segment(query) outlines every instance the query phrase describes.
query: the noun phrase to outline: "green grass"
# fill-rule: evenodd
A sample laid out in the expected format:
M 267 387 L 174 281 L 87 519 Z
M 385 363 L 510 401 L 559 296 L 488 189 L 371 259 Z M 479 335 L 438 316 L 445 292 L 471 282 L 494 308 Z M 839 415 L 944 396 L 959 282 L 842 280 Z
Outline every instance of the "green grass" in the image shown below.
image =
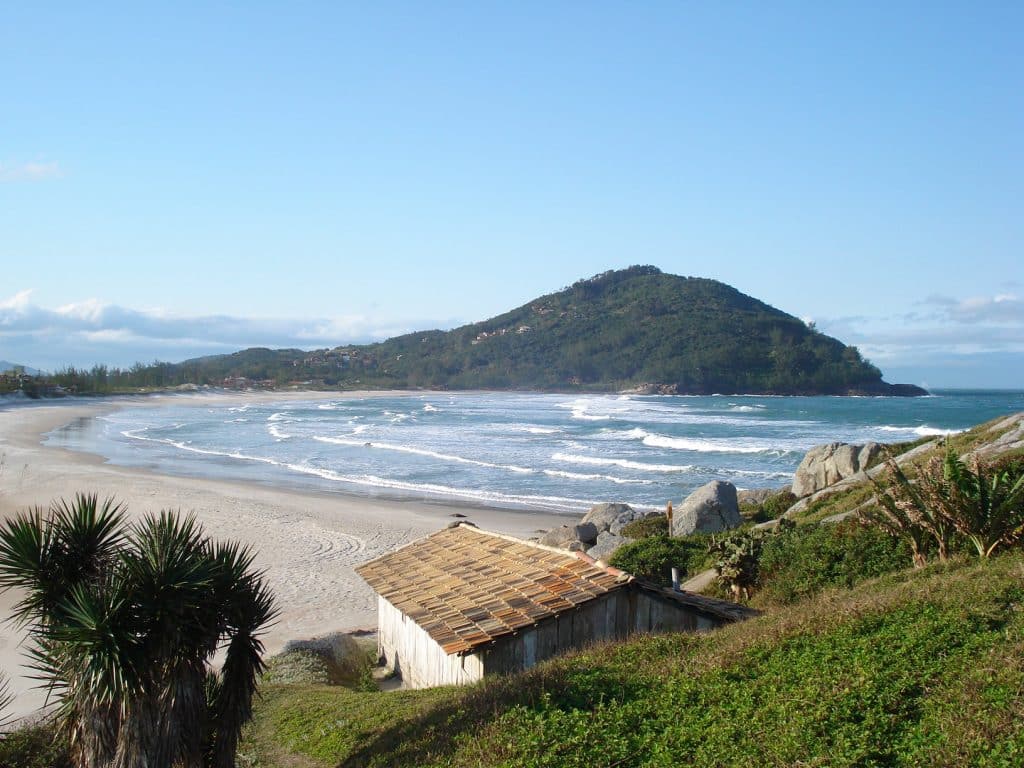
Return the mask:
M 470 688 L 387 693 L 362 693 L 322 686 L 268 686 L 242 750 L 251 766 L 719 766 L 742 765 L 773 766 L 1007 766 L 1024 764 L 1024 556 L 1017 552 L 986 563 L 962 563 L 890 574 L 847 590 L 834 590 L 751 621 L 709 634 L 650 637 L 604 646 L 544 664 L 522 675 L 494 679 Z

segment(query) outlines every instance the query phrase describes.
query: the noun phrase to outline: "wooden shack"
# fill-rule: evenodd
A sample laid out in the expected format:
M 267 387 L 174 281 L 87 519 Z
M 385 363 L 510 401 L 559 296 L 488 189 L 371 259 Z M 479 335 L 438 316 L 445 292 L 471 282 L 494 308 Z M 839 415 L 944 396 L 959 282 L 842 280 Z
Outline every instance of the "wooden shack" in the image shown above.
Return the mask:
M 694 594 L 665 589 L 594 561 L 583 553 L 569 552 L 481 530 L 470 524 L 460 522 L 355 569 L 378 594 L 378 651 L 386 667 L 402 676 L 403 684 L 414 688 L 475 682 L 483 676 L 523 670 L 544 659 L 603 640 L 620 639 L 632 634 L 706 630 L 757 614 L 743 606 Z

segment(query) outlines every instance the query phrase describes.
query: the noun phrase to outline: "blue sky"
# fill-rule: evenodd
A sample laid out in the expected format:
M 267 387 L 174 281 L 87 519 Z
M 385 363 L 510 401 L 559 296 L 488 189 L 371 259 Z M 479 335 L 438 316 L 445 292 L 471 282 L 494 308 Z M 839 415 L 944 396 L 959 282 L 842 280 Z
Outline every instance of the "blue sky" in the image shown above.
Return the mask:
M 859 346 L 892 380 L 941 386 L 1020 386 L 1024 380 L 1024 45 L 1024 5 L 1017 3 L 439 3 L 139 4 L 6 4 L 0 18 L 0 358 L 40 366 L 178 358 L 254 345 L 317 347 L 482 319 L 606 269 L 647 262 L 672 273 L 717 278 Z

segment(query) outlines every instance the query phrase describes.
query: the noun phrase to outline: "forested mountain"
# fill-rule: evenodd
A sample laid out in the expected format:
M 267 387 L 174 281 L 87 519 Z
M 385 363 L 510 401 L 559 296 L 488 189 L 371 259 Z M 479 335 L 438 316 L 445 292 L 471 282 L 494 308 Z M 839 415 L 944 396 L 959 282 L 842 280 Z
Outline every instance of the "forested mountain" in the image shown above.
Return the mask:
M 879 370 L 861 358 L 858 351 L 807 326 L 804 322 L 715 280 L 667 275 L 656 268 L 647 266 L 603 273 L 488 320 L 447 331 L 435 330 L 411 333 L 374 344 L 316 352 L 249 350 L 233 355 L 197 359 L 183 364 L 216 377 L 243 376 L 280 382 L 312 379 L 329 386 L 519 389 L 603 391 L 630 389 L 681 393 L 872 394 L 922 394 L 916 387 L 893 386 L 883 382 Z
M 919 387 L 885 384 L 878 369 L 863 359 L 857 349 L 821 333 L 800 320 L 715 280 L 669 275 L 648 265 L 599 274 L 488 320 L 447 331 L 433 330 L 411 333 L 374 344 L 337 347 L 318 351 L 251 349 L 231 354 L 199 358 L 176 364 L 162 363 L 109 373 L 108 381 L 139 386 L 169 386 L 185 384 L 274 387 L 293 384 L 331 388 L 524 389 L 558 391 L 632 391 L 689 394 L 732 393 L 925 395 Z M 76 379 L 64 375 L 61 386 L 79 385 Z

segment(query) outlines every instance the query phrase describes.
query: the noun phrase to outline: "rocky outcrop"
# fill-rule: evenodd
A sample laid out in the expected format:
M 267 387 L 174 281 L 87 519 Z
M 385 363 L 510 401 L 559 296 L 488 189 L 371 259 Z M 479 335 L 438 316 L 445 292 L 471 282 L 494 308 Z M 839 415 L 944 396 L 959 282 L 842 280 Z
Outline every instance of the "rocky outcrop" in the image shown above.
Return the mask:
M 998 422 L 988 429 L 988 433 L 1003 433 L 994 439 L 984 444 L 967 454 L 964 458 L 969 458 L 976 456 L 987 459 L 993 459 L 1009 451 L 1024 448 L 1024 413 L 1017 413 Z
M 638 511 L 623 503 L 602 503 L 593 506 L 583 518 L 581 524 L 591 523 L 596 526 L 598 532 L 607 531 L 613 534 L 619 534 L 622 528 L 629 523 L 658 513 L 649 511 Z
M 784 517 L 793 518 L 798 516 L 814 503 L 819 500 L 857 485 L 866 478 L 878 478 L 885 470 L 887 465 L 883 462 L 864 472 L 853 475 L 809 495 L 799 499 L 785 512 Z M 934 439 L 898 456 L 894 459 L 898 466 L 902 466 L 908 462 L 913 461 L 933 450 L 939 441 Z
M 570 526 L 564 525 L 551 530 L 540 539 L 540 543 L 547 546 L 566 549 L 572 549 L 571 545 L 575 543 L 591 546 L 597 543 L 599 531 L 593 523 L 588 522 Z
M 595 559 L 607 563 L 612 554 L 623 545 L 633 540 L 607 531 L 602 531 L 598 536 L 596 545 L 586 550 L 586 554 Z
M 736 487 L 731 483 L 720 481 L 712 481 L 699 488 L 683 501 L 673 515 L 672 528 L 672 536 L 683 536 L 698 532 L 716 532 L 740 526 L 742 520 L 739 512 Z
M 622 528 L 629 523 L 658 513 L 651 511 L 638 511 L 624 503 L 602 503 L 593 506 L 578 524 L 561 526 L 545 533 L 539 540 L 539 544 L 571 551 L 583 551 L 596 559 L 607 560 L 616 549 L 632 539 L 621 535 Z
M 883 447 L 876 443 L 870 442 L 862 446 L 840 443 L 832 443 L 815 447 L 808 451 L 795 473 L 792 488 L 792 493 L 798 497 L 808 496 L 864 470 L 878 457 Z

